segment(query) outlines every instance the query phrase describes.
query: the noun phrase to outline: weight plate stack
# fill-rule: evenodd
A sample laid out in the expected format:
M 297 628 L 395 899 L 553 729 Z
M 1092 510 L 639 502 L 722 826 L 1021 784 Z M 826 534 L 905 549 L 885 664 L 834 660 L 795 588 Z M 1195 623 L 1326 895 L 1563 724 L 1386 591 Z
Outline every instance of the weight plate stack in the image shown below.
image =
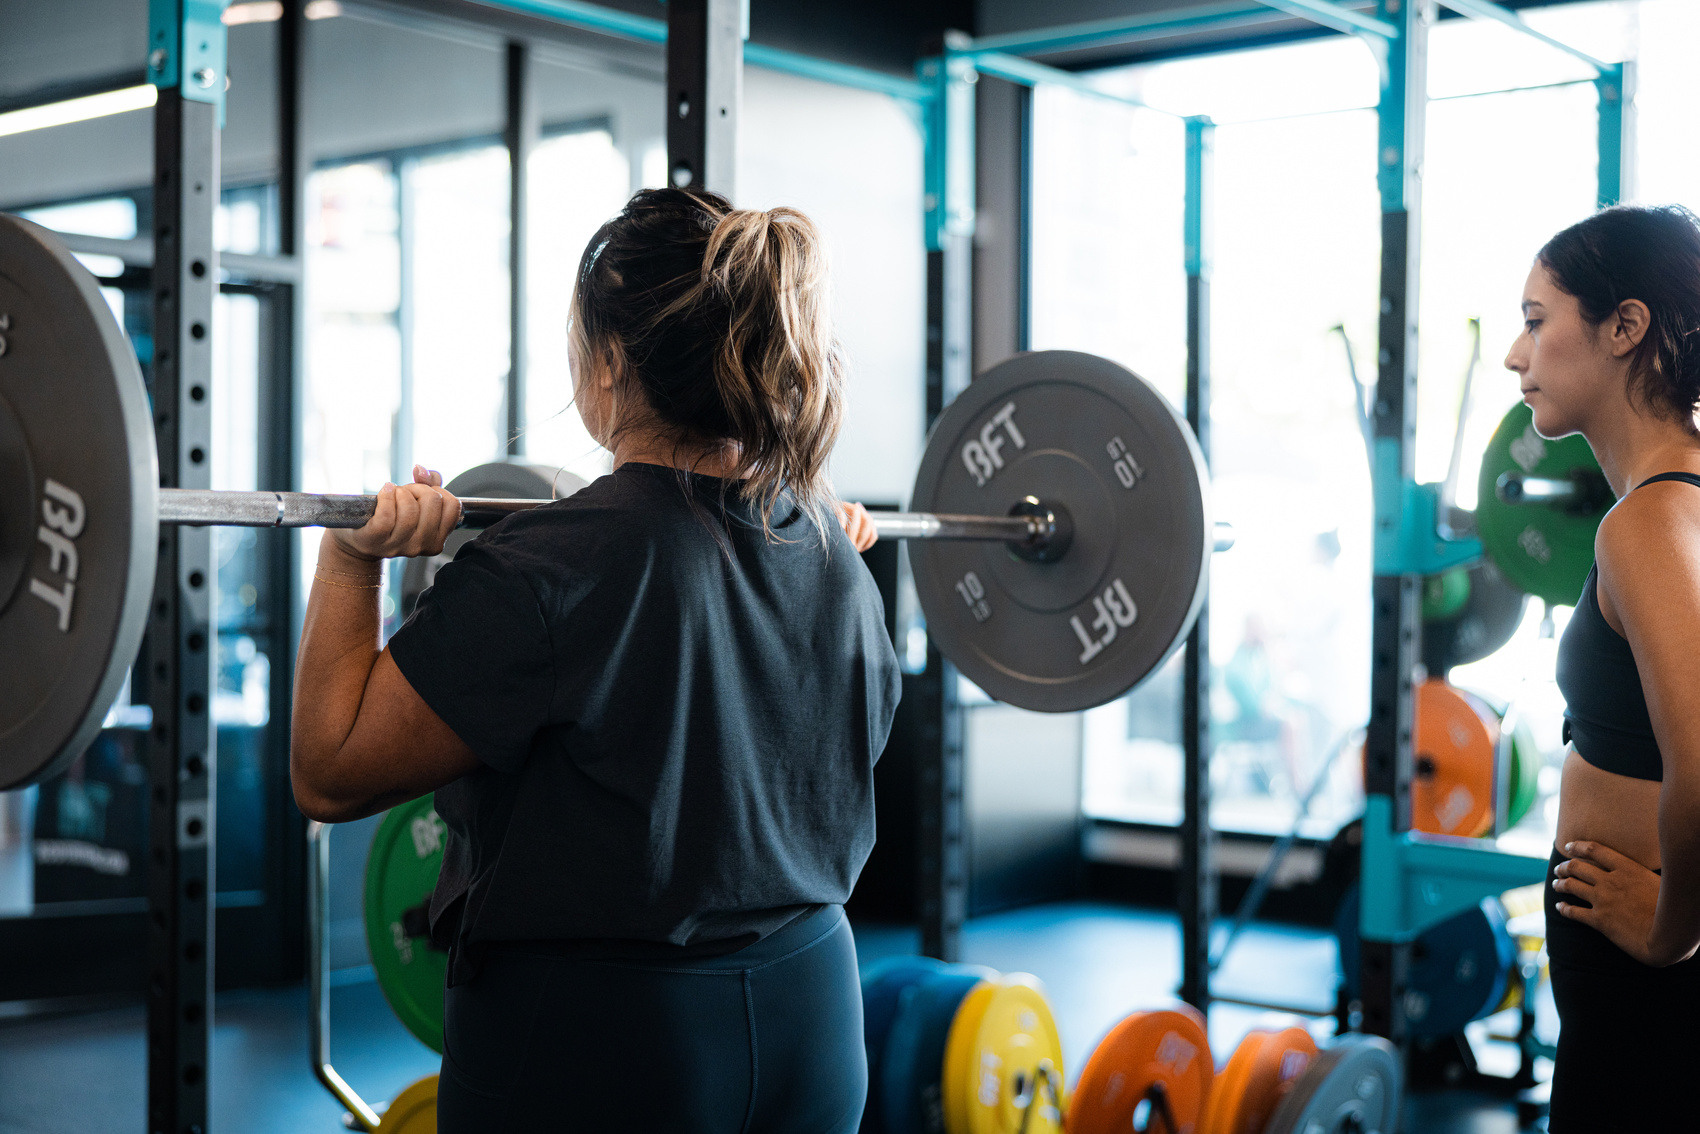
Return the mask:
M 157 541 L 157 466 L 151 410 L 135 355 L 90 273 L 44 230 L 18 218 L 0 213 L 0 657 L 28 659 L 28 664 L 8 666 L 0 691 L 0 791 L 38 782 L 63 770 L 92 742 L 139 649 L 151 602 Z
M 1213 1083 L 1198 1134 L 1262 1134 L 1272 1114 L 1318 1053 L 1314 1040 L 1304 1028 L 1293 1027 L 1278 1031 L 1255 1030 L 1247 1034 Z
M 942 1075 L 946 1043 L 959 1006 L 974 988 L 996 978 L 996 972 L 976 966 L 958 966 L 926 975 L 900 993 L 898 1007 L 889 1031 L 881 1061 L 880 1099 L 885 1134 L 944 1134 Z
M 932 958 L 916 956 L 904 956 L 886 959 L 873 965 L 861 980 L 864 1020 L 864 1039 L 868 1070 L 869 1094 L 861 1126 L 862 1134 L 885 1134 L 881 1096 L 885 1046 L 904 991 L 924 978 L 951 969 L 946 963 Z
M 374 837 L 367 860 L 363 914 L 368 945 L 378 983 L 393 1011 L 412 1034 L 434 1051 L 442 1053 L 447 955 L 429 944 L 426 912 L 441 869 L 446 828 L 434 809 L 434 796 L 428 795 L 389 810 Z
M 948 1134 L 1053 1134 L 1061 1129 L 1066 1095 L 1061 1039 L 1042 987 L 1034 976 L 1009 973 L 976 986 L 959 1006 L 947 1039 L 942 1074 L 944 1128 Z
M 1194 1134 L 1213 1086 L 1214 1068 L 1203 1016 L 1185 1005 L 1170 1009 L 1133 1013 L 1112 1027 L 1091 1053 L 1071 1094 L 1067 1127 L 1071 1134 L 1121 1134 L 1134 1129 L 1172 1129 L 1177 1134 Z M 1165 1106 L 1173 1121 L 1172 1127 L 1158 1116 Z M 1134 1124 L 1143 1115 L 1143 1125 Z
M 1596 528 L 1613 501 L 1587 440 L 1578 434 L 1552 441 L 1541 437 L 1534 429 L 1530 407 L 1519 403 L 1504 416 L 1483 456 L 1478 485 L 1477 532 L 1489 556 L 1511 584 L 1554 605 L 1575 605 L 1594 561 L 1593 552 Z M 1573 482 L 1583 489 L 1575 503 L 1561 504 L 1525 500 L 1509 504 L 1498 497 L 1498 482 L 1504 474 Z
M 1394 1134 L 1398 1128 L 1401 1082 L 1397 1056 L 1391 1045 L 1379 1037 L 1348 1033 L 1320 1052 L 1277 1108 L 1266 1129 L 1266 1134 Z
M 443 487 L 453 495 L 464 498 L 533 499 L 563 499 L 574 494 L 588 484 L 581 478 L 560 468 L 515 461 L 498 461 L 479 465 L 459 473 Z M 469 529 L 457 529 L 449 535 L 441 552 L 437 556 L 408 558 L 404 567 L 400 607 L 403 618 L 411 614 L 423 592 L 429 588 L 441 567 L 452 560 L 462 547 L 480 533 Z
M 1203 600 L 1214 537 L 1205 464 L 1190 429 L 1151 385 L 1111 361 L 1078 352 L 1048 351 L 1016 356 L 981 375 L 947 408 L 933 429 L 915 481 L 911 507 L 920 512 L 1002 515 L 1033 507 L 1049 508 L 1058 518 L 1060 554 L 1048 561 L 997 542 L 916 541 L 909 550 L 928 631 L 965 676 L 992 697 L 1041 711 L 1064 712 L 1090 708 L 1122 695 L 1161 665 L 1182 644 Z

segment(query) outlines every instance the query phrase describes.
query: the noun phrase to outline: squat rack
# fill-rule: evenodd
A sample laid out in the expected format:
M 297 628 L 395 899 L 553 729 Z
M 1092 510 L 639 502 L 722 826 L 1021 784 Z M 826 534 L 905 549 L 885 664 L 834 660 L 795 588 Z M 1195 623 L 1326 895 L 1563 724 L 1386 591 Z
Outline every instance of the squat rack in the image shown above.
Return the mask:
M 983 38 L 950 33 L 912 80 L 747 42 L 744 0 L 672 0 L 668 25 L 574 0 L 451 0 L 460 14 L 510 15 L 668 48 L 669 170 L 730 193 L 738 79 L 744 63 L 893 96 L 918 109 L 925 141 L 928 300 L 927 419 L 932 421 L 971 378 L 974 83 L 981 73 L 1030 87 L 1043 81 L 1114 100 L 1077 75 L 1030 59 L 1060 49 L 1253 23 L 1271 8 L 1365 40 L 1383 62 L 1379 170 L 1383 215 L 1380 341 L 1374 468 L 1376 523 L 1372 692 L 1364 853 L 1364 1028 L 1400 1041 L 1407 1035 L 1401 1006 L 1412 938 L 1421 930 L 1494 891 L 1540 879 L 1545 865 L 1530 857 L 1409 833 L 1413 670 L 1418 656 L 1419 577 L 1481 554 L 1475 541 L 1439 538 L 1432 487 L 1415 484 L 1413 459 L 1419 206 L 1427 37 L 1434 10 L 1429 0 L 1380 0 L 1372 17 L 1327 0 L 1263 0 Z M 163 534 L 151 633 L 144 658 L 151 682 L 149 932 L 149 1129 L 206 1131 L 212 1000 L 215 735 L 210 714 L 211 556 L 207 530 L 174 526 Z M 162 486 L 210 488 L 210 338 L 218 259 L 213 239 L 225 81 L 224 0 L 151 0 L 147 78 L 155 86 L 154 391 Z M 921 911 L 925 952 L 954 959 L 966 910 L 961 730 L 955 675 L 931 648 L 926 693 L 933 734 L 922 755 Z M 1187 651 L 1183 696 L 1185 775 L 1179 905 L 1183 926 L 1183 997 L 1203 1008 L 1210 1000 L 1208 942 L 1216 904 L 1209 817 L 1207 618 L 1202 612 Z M 1211 122 L 1186 121 L 1187 417 L 1208 456 Z M 298 277 L 303 243 L 301 118 L 303 0 L 284 0 L 279 39 L 280 244 L 297 368 L 302 324 Z M 1460 14 L 1502 22 L 1593 65 L 1600 102 L 1600 205 L 1624 197 L 1631 167 L 1633 64 L 1602 62 L 1529 28 L 1515 13 L 1484 0 L 1444 0 Z M 508 143 L 516 172 L 537 131 L 527 85 L 528 47 L 508 46 Z M 510 422 L 523 407 L 523 316 L 516 312 L 508 398 Z M 524 178 L 514 177 L 513 250 L 524 245 Z M 690 112 L 717 104 L 729 110 L 717 117 Z

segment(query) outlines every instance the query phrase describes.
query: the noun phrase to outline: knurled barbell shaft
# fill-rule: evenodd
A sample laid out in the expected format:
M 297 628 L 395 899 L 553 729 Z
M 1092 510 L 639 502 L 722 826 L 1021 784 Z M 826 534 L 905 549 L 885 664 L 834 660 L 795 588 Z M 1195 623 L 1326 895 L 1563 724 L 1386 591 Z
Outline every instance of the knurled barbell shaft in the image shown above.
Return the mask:
M 213 491 L 164 488 L 160 490 L 159 520 L 170 524 L 252 527 L 301 527 L 356 528 L 366 523 L 376 509 L 376 495 L 332 495 L 286 492 Z M 1017 542 L 1044 540 L 1052 533 L 1052 522 L 1037 516 L 987 516 L 880 512 L 868 513 L 880 538 L 987 540 Z M 463 528 L 485 528 L 512 514 L 548 504 L 548 500 L 461 498 Z

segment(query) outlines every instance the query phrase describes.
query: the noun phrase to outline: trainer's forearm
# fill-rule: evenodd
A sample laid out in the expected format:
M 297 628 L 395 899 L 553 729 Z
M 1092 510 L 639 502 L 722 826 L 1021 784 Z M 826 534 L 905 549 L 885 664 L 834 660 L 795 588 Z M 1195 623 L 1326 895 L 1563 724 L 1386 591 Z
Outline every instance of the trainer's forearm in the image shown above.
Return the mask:
M 1649 951 L 1665 963 L 1674 963 L 1691 955 L 1700 943 L 1700 778 L 1679 774 L 1666 780 L 1661 789 L 1659 822 L 1661 857 L 1661 875 L 1657 910 L 1648 942 Z
M 329 531 L 322 539 L 299 647 L 294 685 L 291 743 L 291 776 L 298 801 L 335 798 L 335 757 L 353 730 L 371 673 L 380 655 L 380 606 L 383 562 L 367 560 L 343 550 Z

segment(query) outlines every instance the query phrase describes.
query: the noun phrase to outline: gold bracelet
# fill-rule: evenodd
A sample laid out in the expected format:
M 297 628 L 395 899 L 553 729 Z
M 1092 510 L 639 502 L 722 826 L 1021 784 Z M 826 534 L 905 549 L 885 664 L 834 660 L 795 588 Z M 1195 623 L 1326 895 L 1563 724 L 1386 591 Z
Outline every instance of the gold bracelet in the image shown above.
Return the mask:
M 314 578 L 318 581 L 323 582 L 334 587 L 345 589 L 370 590 L 381 590 L 383 586 L 382 582 L 370 585 L 358 586 L 352 584 L 340 583 L 324 577 L 316 572 Z

